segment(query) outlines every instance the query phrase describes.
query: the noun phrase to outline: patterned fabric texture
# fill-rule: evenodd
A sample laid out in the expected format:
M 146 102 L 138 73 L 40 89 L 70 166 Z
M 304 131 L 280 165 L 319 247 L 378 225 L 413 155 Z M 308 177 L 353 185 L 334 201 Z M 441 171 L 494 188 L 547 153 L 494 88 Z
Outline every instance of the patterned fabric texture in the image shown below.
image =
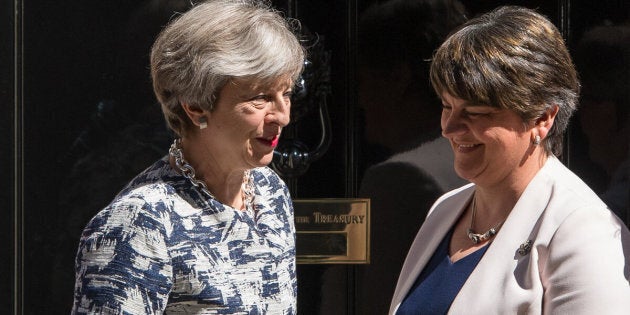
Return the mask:
M 268 167 L 251 170 L 255 185 L 254 214 L 236 210 L 204 195 L 185 178 L 173 170 L 165 157 L 144 171 L 116 196 L 113 202 L 95 216 L 86 227 L 81 238 L 76 260 L 76 277 L 73 314 L 295 314 L 297 290 L 295 267 L 295 228 L 293 218 L 293 208 L 288 190 L 280 178 Z

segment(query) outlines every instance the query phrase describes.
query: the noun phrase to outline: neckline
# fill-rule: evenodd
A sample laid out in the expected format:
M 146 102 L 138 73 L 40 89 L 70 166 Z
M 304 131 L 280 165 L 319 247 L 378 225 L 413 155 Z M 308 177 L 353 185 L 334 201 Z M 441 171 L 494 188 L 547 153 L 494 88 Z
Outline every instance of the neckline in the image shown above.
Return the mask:
M 449 247 L 452 237 L 454 233 L 454 227 L 449 230 L 449 231 L 439 246 L 438 250 L 443 252 L 448 261 L 451 266 L 467 260 L 474 259 L 478 257 L 483 256 L 489 247 L 492 241 L 486 243 L 482 246 L 471 252 L 459 259 L 455 261 L 452 260 L 449 251 Z

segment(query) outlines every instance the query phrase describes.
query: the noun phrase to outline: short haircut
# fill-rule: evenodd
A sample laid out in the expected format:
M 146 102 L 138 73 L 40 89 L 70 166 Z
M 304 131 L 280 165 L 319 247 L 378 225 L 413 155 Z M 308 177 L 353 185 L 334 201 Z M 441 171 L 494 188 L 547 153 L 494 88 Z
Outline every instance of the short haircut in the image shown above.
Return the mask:
M 305 52 L 296 35 L 299 30 L 299 23 L 295 20 L 285 18 L 267 2 L 251 0 L 212 0 L 195 5 L 187 12 L 177 17 L 162 30 L 152 48 L 151 55 L 151 71 L 155 95 L 160 103 L 166 120 L 170 128 L 182 137 L 193 126 L 180 105 L 187 104 L 211 111 L 222 87 L 231 80 L 249 80 L 267 83 L 283 78 L 290 78 L 294 82 L 301 72 L 304 64 Z
M 455 31 L 440 47 L 434 55 L 431 67 L 431 82 L 439 96 L 444 92 L 472 103 L 513 110 L 526 122 L 538 118 L 550 107 L 557 105 L 559 110 L 549 134 L 543 141 L 545 151 L 549 154 L 561 155 L 563 135 L 569 120 L 576 108 L 580 87 L 576 70 L 560 32 L 547 18 L 531 9 L 515 6 L 504 6 L 470 20 Z

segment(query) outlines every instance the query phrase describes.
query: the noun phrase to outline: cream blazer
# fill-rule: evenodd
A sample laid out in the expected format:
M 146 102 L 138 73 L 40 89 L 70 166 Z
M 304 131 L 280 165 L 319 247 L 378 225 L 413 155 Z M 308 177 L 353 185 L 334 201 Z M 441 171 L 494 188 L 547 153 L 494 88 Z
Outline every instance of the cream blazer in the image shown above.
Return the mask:
M 528 185 L 494 240 L 453 301 L 448 314 L 630 314 L 630 232 L 585 183 L 569 170 L 556 157 L 550 157 L 542 168 Z M 425 222 L 420 229 L 409 251 L 399 277 L 389 313 L 394 314 L 445 235 L 460 216 L 474 192 L 474 184 L 469 184 L 441 196 L 432 207 Z M 531 248 L 525 245 L 531 240 Z

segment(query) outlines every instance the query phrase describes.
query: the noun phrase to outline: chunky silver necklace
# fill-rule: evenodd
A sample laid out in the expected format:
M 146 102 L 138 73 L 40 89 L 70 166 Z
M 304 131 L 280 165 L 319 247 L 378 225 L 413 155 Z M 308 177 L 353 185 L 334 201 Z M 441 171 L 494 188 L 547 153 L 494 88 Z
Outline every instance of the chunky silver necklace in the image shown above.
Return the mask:
M 476 206 L 475 197 L 473 197 L 472 206 L 472 213 L 470 226 L 467 231 L 467 235 L 470 240 L 475 244 L 486 241 L 496 235 L 501 226 L 505 220 L 504 220 L 484 233 L 479 234 L 474 232 L 473 227 L 475 219 L 476 211 Z
M 181 147 L 181 139 L 175 139 L 169 150 L 169 155 L 174 159 L 176 167 L 181 173 L 185 177 L 196 187 L 209 197 L 216 200 L 218 199 L 209 191 L 205 182 L 196 178 L 195 170 L 185 159 Z M 243 202 L 246 211 L 253 212 L 254 208 L 253 206 L 254 192 L 253 182 L 250 175 L 250 170 L 245 170 L 243 177 L 243 182 L 241 187 L 243 191 Z

